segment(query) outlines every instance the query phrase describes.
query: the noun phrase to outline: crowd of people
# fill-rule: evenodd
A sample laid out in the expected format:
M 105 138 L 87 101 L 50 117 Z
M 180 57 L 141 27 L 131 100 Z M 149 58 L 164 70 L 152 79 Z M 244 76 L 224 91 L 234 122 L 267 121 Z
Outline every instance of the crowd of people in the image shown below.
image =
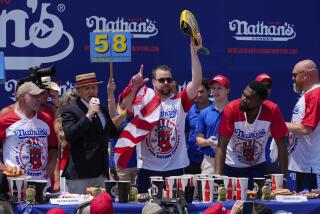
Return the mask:
M 103 82 L 97 80 L 95 73 L 78 74 L 75 78 L 75 91 L 70 91 L 59 97 L 60 89 L 58 85 L 45 79 L 45 88 L 41 88 L 32 82 L 26 82 L 18 87 L 15 94 L 16 102 L 0 111 L 0 138 L 3 151 L 0 170 L 5 172 L 8 166 L 19 166 L 35 179 L 47 179 L 51 191 L 64 191 L 81 194 L 85 193 L 86 187 L 99 185 L 104 186 L 105 179 L 127 180 L 136 185 L 140 193 L 148 192 L 151 176 L 170 176 L 188 174 L 221 174 L 234 177 L 249 177 L 249 189 L 253 187 L 252 177 L 262 177 L 267 174 L 265 152 L 271 147 L 275 148 L 275 155 L 279 162 L 278 170 L 286 176 L 288 169 L 297 173 L 297 191 L 318 188 L 320 183 L 320 157 L 316 154 L 320 153 L 320 130 L 319 126 L 320 114 L 320 91 L 319 74 L 316 63 L 309 59 L 300 61 L 293 67 L 292 76 L 294 91 L 301 95 L 292 112 L 292 121 L 285 122 L 280 109 L 276 103 L 268 99 L 272 86 L 272 78 L 267 74 L 259 74 L 255 80 L 248 82 L 239 99 L 228 101 L 232 84 L 226 76 L 216 75 L 207 80 L 203 77 L 201 64 L 197 52 L 201 47 L 201 42 L 197 46 L 191 42 L 190 48 L 192 79 L 180 92 L 173 76 L 174 72 L 168 65 L 159 65 L 152 70 L 152 89 L 145 86 L 149 79 L 144 77 L 144 68 L 142 64 L 138 73 L 131 78 L 128 85 L 121 93 L 117 102 L 114 94 L 116 87 L 114 79 L 110 78 L 107 85 L 107 107 L 100 103 L 98 93 L 98 85 Z M 46 101 L 51 96 L 51 104 Z M 273 138 L 271 146 L 267 143 Z

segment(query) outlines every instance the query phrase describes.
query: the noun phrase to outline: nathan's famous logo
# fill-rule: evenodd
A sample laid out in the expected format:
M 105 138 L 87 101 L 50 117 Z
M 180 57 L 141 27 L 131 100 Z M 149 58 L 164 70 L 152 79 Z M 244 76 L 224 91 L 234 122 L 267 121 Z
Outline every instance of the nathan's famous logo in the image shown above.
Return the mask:
M 20 139 L 24 138 L 37 137 L 47 137 L 48 135 L 48 131 L 46 129 L 40 128 L 36 128 L 38 129 L 28 129 L 30 130 L 18 129 L 14 131 L 16 132 L 14 132 L 16 136 Z
M 0 48 L 7 48 L 8 43 L 17 48 L 24 48 L 33 45 L 38 48 L 43 49 L 47 49 L 54 46 L 65 36 L 68 42 L 68 45 L 65 50 L 57 54 L 50 56 L 5 56 L 5 66 L 7 70 L 24 70 L 36 65 L 39 66 L 43 63 L 52 63 L 67 57 L 73 49 L 74 43 L 72 36 L 63 29 L 63 25 L 60 19 L 55 14 L 50 14 L 47 10 L 51 4 L 49 3 L 43 3 L 38 6 L 38 0 L 27 0 L 26 4 L 28 8 L 26 11 L 20 9 L 16 9 L 9 11 L 3 9 L 0 14 Z M 14 26 L 14 37 L 7 37 L 7 27 Z M 33 16 L 40 20 L 29 25 L 30 18 L 28 12 Z M 38 18 L 36 16 L 40 14 Z M 12 21 L 14 25 L 11 24 Z
M 179 144 L 180 137 L 177 132 L 176 125 L 174 122 L 168 119 L 160 119 L 158 126 L 153 130 L 152 131 L 146 139 L 146 144 L 148 148 L 149 151 L 156 157 L 162 159 L 170 158 L 173 154 L 174 155 Z
M 130 19 L 126 20 L 122 17 L 122 18 L 119 17 L 115 20 L 107 20 L 107 18 L 103 17 L 92 16 L 87 18 L 86 19 L 86 24 L 88 28 L 93 28 L 93 31 L 100 31 L 115 32 L 120 31 L 127 32 L 131 32 L 133 38 L 149 38 L 158 34 L 158 30 L 156 26 L 155 25 L 155 21 L 153 21 L 147 18 L 148 19 L 132 19 L 132 22 Z
M 287 41 L 296 37 L 296 33 L 293 28 L 293 25 L 286 22 L 282 25 L 271 25 L 273 24 L 268 25 L 263 22 L 265 21 L 258 21 L 257 24 L 250 24 L 246 21 L 234 20 L 229 22 L 229 27 L 230 31 L 235 32 L 235 35 L 233 36 L 236 40 L 251 41 Z
M 17 85 L 17 80 L 15 79 L 11 79 L 7 81 L 6 81 L 4 85 L 5 91 L 10 93 L 12 95 L 9 97 L 12 101 L 16 101 L 16 99 L 14 95 Z M 60 94 L 61 95 L 62 95 L 69 90 L 75 91 L 75 84 L 71 82 L 67 81 L 63 84 L 59 83 L 60 89 L 61 89 Z
M 248 141 L 236 143 L 234 147 L 234 150 L 236 154 L 239 161 L 246 164 L 251 165 L 253 165 L 259 161 L 263 151 L 262 143 L 257 140 L 246 140 Z
M 27 172 L 28 175 L 37 176 L 41 174 L 41 170 L 47 165 L 48 155 L 47 148 L 46 144 L 44 140 L 39 138 L 30 138 L 26 141 L 22 142 L 19 143 L 20 150 L 19 151 L 19 155 L 16 155 L 16 161 L 18 162 L 17 164 L 21 165 Z
M 241 129 L 237 128 L 235 130 L 235 134 L 237 137 L 238 138 L 244 140 L 249 139 L 253 139 L 253 138 L 255 139 L 263 137 L 266 135 L 266 131 L 263 129 L 258 130 L 250 132 L 246 132 Z

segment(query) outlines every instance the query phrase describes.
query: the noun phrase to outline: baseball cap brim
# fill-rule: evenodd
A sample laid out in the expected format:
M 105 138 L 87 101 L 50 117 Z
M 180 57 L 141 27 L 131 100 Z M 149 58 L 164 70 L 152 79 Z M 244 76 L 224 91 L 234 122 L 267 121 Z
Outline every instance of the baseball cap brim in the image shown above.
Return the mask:
M 61 88 L 60 87 L 57 83 L 53 82 L 52 82 L 46 87 L 52 90 L 57 91 L 60 93 L 61 92 Z
M 212 83 L 217 83 L 228 89 L 229 87 L 230 89 L 230 83 L 228 81 L 224 80 L 217 79 L 213 79 L 210 81 L 210 85 L 214 84 Z
M 39 95 L 45 92 L 45 90 L 39 88 L 35 88 L 30 91 L 26 93 L 29 93 L 27 94 L 36 95 L 34 96 Z
M 26 82 L 22 84 L 18 89 L 16 95 L 16 97 L 20 97 L 22 95 L 27 93 L 33 95 L 40 95 L 41 93 L 45 93 L 45 90 L 44 90 L 40 88 L 35 84 L 31 82 Z

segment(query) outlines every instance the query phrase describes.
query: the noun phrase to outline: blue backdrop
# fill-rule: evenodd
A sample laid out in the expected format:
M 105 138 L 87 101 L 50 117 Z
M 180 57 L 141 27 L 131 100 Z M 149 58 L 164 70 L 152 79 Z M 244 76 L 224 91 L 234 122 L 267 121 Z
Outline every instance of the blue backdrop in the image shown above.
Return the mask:
M 117 94 L 128 82 L 130 77 L 138 71 L 140 64 L 145 64 L 145 76 L 151 77 L 151 69 L 160 64 L 169 64 L 173 69 L 175 78 L 180 85 L 191 79 L 189 47 L 189 38 L 182 34 L 179 27 L 179 21 L 181 10 L 188 9 L 193 13 L 198 21 L 203 38 L 204 45 L 211 50 L 210 56 L 201 56 L 205 78 L 210 78 L 219 73 L 228 76 L 231 81 L 231 99 L 239 97 L 245 85 L 259 73 L 266 72 L 273 77 L 273 88 L 271 99 L 278 103 L 286 119 L 290 120 L 291 110 L 297 98 L 292 89 L 291 70 L 297 61 L 306 58 L 311 58 L 318 62 L 320 44 L 318 23 L 319 17 L 318 9 L 320 5 L 319 1 L 311 0 L 307 3 L 302 1 L 281 1 L 271 0 L 255 1 L 207 0 L 197 1 L 189 0 L 183 1 L 173 0 L 151 1 L 142 0 L 138 1 L 105 1 L 99 0 L 81 1 L 17 0 L 0 0 L 0 49 L 5 55 L 6 83 L 0 86 L 1 108 L 13 102 L 12 97 L 17 79 L 28 76 L 27 68 L 36 65 L 44 67 L 54 64 L 58 70 L 54 81 L 60 83 L 63 91 L 73 87 L 75 75 L 87 72 L 96 72 L 99 79 L 105 82 L 100 88 L 100 97 L 104 103 L 106 99 L 106 85 L 109 74 L 109 63 L 90 63 L 89 48 L 89 33 L 94 30 L 129 30 L 132 34 L 132 61 L 125 63 L 114 63 L 114 72 L 117 85 Z

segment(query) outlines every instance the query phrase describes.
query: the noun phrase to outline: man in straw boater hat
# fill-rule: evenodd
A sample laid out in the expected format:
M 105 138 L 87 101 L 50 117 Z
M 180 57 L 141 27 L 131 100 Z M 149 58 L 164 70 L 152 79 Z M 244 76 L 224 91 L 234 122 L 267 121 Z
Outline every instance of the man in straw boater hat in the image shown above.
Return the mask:
M 70 193 L 76 193 L 81 194 L 85 193 L 86 187 L 100 185 L 100 186 L 104 185 L 104 180 L 109 177 L 108 170 L 108 164 L 107 160 L 108 156 L 107 147 L 107 141 L 110 136 L 115 138 L 118 133 L 110 118 L 108 111 L 100 105 L 98 97 L 98 84 L 103 82 L 96 80 L 96 73 L 88 73 L 84 74 L 76 75 L 76 89 L 79 96 L 74 104 L 70 104 L 63 109 L 61 114 L 62 120 L 62 124 L 65 134 L 66 139 L 70 142 L 70 157 L 67 165 L 64 170 L 62 175 L 67 179 L 67 186 Z

